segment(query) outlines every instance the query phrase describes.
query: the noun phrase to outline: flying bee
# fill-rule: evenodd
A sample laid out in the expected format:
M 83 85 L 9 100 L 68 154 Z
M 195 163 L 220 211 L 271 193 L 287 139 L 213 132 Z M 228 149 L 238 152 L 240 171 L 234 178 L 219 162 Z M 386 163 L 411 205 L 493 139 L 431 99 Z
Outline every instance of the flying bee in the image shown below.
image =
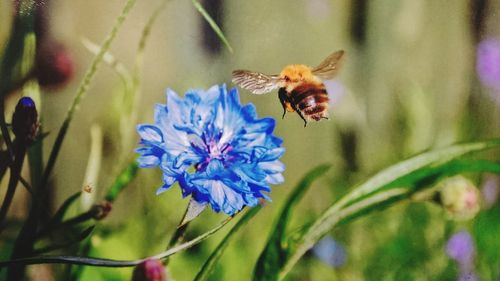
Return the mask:
M 243 70 L 236 70 L 232 72 L 232 82 L 240 87 L 249 91 L 254 94 L 260 95 L 268 93 L 277 88 L 279 100 L 283 107 L 283 118 L 287 112 L 297 112 L 304 122 L 304 128 L 308 121 L 315 120 L 328 119 L 328 114 L 329 98 L 323 80 L 328 80 L 334 78 L 337 74 L 345 51 L 341 50 L 333 53 L 321 62 L 318 66 L 314 68 L 301 64 L 286 65 L 279 75 L 267 75 L 262 73 Z

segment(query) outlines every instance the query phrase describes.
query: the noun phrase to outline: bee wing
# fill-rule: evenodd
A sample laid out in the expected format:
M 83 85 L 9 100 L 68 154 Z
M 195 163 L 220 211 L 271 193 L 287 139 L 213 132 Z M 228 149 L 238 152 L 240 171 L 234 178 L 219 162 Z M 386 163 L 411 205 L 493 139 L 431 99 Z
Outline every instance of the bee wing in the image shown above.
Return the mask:
M 258 95 L 267 93 L 277 88 L 278 87 L 279 77 L 276 75 L 267 75 L 262 73 L 249 71 L 245 70 L 236 70 L 232 72 L 232 82 L 240 87 L 249 91 L 254 94 L 258 94 Z
M 341 65 L 342 60 L 344 53 L 343 49 L 335 52 L 330 55 L 324 60 L 315 68 L 312 71 L 313 74 L 321 78 L 326 80 L 331 79 L 336 76 Z

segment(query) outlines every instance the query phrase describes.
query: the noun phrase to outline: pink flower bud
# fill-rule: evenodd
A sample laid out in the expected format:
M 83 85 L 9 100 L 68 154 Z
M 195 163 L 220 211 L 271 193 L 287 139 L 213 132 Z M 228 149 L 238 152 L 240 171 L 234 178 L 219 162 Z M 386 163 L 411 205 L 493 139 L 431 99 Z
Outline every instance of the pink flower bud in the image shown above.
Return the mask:
M 99 220 L 101 220 L 107 217 L 107 215 L 111 212 L 112 208 L 112 203 L 108 201 L 103 201 L 103 202 L 94 206 L 94 219 Z
M 449 178 L 440 183 L 440 200 L 442 205 L 447 211 L 451 218 L 459 220 L 466 220 L 474 217 L 478 212 L 480 208 L 480 193 L 474 184 L 469 180 L 462 176 L 456 176 Z
M 165 281 L 166 277 L 165 270 L 160 260 L 147 260 L 140 264 L 141 265 L 136 266 L 133 272 L 132 281 Z
M 36 75 L 41 86 L 51 88 L 59 88 L 65 85 L 74 75 L 74 60 L 64 45 L 58 42 L 53 41 L 53 39 L 47 39 L 38 47 L 36 61 Z

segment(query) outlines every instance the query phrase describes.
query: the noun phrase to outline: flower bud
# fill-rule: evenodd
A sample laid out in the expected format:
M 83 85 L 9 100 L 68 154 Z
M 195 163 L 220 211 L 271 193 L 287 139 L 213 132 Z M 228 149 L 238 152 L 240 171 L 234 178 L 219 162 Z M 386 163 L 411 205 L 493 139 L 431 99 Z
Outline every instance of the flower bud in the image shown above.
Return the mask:
M 135 267 L 133 272 L 132 281 L 165 281 L 166 277 L 165 270 L 161 262 L 162 261 L 149 259 Z
M 22 97 L 19 101 L 15 109 L 12 119 L 12 130 L 17 140 L 21 141 L 28 144 L 34 141 L 36 137 L 38 130 L 39 125 L 38 122 L 38 115 L 34 101 L 29 97 Z
M 440 183 L 440 192 L 439 197 L 441 205 L 443 206 L 451 217 L 458 220 L 466 220 L 474 217 L 478 213 L 480 206 L 480 195 L 478 190 L 474 184 L 469 180 L 462 176 L 456 176 L 447 179 Z
M 481 189 L 483 201 L 485 205 L 486 208 L 490 208 L 495 205 L 495 204 L 498 200 L 500 196 L 500 176 L 494 175 L 488 175 L 482 184 L 482 188 Z
M 95 204 L 93 208 L 94 214 L 94 219 L 99 220 L 101 220 L 107 217 L 107 215 L 111 212 L 112 208 L 112 203 L 108 201 L 104 201 L 101 203 L 96 205 Z
M 64 45 L 51 39 L 46 39 L 45 42 L 41 43 L 37 50 L 36 67 L 36 73 L 39 83 L 43 87 L 52 88 L 56 89 L 66 85 L 73 76 L 74 72 L 74 60 Z
M 458 262 L 460 266 L 468 267 L 473 261 L 475 253 L 475 248 L 472 236 L 466 231 L 461 231 L 454 234 L 448 241 L 446 247 L 446 252 L 448 256 Z

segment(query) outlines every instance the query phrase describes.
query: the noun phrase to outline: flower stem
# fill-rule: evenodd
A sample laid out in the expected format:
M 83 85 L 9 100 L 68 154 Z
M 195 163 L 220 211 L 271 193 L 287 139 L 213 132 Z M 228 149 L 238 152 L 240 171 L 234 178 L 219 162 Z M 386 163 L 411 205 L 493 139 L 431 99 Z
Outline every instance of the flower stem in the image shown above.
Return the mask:
M 188 205 L 180 222 L 179 223 L 168 244 L 166 250 L 172 249 L 177 243 L 182 241 L 184 237 L 184 235 L 189 225 L 189 222 L 185 223 L 183 223 L 185 218 L 188 213 L 189 207 L 189 205 Z M 169 259 L 168 258 L 163 261 L 163 265 L 167 266 L 169 261 Z
M 128 267 L 135 266 L 149 259 L 164 259 L 170 256 L 195 245 L 206 239 L 215 233 L 227 224 L 233 217 L 228 217 L 217 226 L 205 233 L 185 243 L 179 245 L 166 251 L 156 255 L 136 260 L 116 260 L 99 258 L 72 256 L 44 256 L 23 258 L 19 258 L 6 261 L 0 261 L 0 268 L 13 265 L 49 264 L 70 264 L 85 265 L 101 267 Z
M 14 140 L 14 152 L 15 150 L 14 161 L 10 168 L 10 176 L 8 184 L 7 191 L 1 206 L 0 211 L 0 234 L 2 230 L 5 218 L 6 218 L 8 211 L 15 193 L 18 182 L 19 182 L 21 169 L 22 168 L 26 152 L 26 145 L 22 141 L 18 141 Z

